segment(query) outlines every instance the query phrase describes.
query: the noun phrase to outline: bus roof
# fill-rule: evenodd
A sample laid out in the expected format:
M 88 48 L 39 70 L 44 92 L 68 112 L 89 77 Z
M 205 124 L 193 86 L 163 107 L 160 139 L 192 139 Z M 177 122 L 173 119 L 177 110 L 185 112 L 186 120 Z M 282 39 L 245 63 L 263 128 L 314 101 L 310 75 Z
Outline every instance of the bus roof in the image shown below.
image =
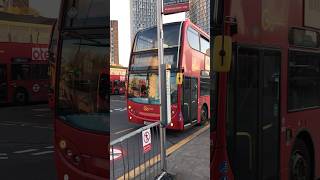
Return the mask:
M 163 25 L 167 25 L 180 23 L 188 25 L 190 25 L 202 35 L 207 38 L 209 39 L 210 38 L 208 34 L 196 25 L 195 24 L 191 22 L 191 20 L 187 18 L 188 19 L 186 19 L 183 21 L 172 22 L 163 24 Z M 139 30 L 136 34 L 136 35 L 141 32 L 144 31 L 158 27 L 156 26 L 152 26 L 144 29 Z

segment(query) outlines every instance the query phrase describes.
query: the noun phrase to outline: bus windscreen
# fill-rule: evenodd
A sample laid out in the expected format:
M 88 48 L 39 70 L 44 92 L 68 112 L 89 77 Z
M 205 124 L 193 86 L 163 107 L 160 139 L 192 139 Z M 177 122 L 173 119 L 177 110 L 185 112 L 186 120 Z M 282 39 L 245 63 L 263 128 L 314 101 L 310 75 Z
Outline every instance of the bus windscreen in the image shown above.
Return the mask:
M 159 78 L 158 76 L 158 72 L 154 71 L 156 72 L 140 73 L 131 73 L 129 77 L 128 88 L 128 99 L 132 101 L 137 103 L 148 104 L 160 104 L 159 92 L 158 83 Z M 176 73 L 171 73 L 170 83 L 171 95 L 171 102 L 172 104 L 177 103 L 177 89 L 178 87 L 176 83 Z
M 81 129 L 102 132 L 108 132 L 108 124 L 106 116 L 108 110 L 106 106 L 101 106 L 101 102 L 99 99 L 101 93 L 99 92 L 101 80 L 99 78 L 104 66 L 106 63 L 106 41 L 105 37 L 101 38 L 93 37 L 86 37 L 78 35 L 74 36 L 73 34 L 67 34 L 63 36 L 62 47 L 59 84 L 57 110 L 58 116 L 67 123 L 73 126 Z M 101 109 L 103 107 L 106 109 Z

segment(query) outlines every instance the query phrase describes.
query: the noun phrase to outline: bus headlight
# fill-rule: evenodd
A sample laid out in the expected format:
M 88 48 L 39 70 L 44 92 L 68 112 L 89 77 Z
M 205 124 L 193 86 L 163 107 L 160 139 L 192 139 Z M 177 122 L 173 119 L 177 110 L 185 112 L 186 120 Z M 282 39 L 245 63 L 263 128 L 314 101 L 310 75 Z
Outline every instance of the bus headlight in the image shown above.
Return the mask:
M 64 174 L 64 180 L 69 180 L 69 178 L 68 174 Z
M 61 140 L 59 143 L 59 147 L 62 149 L 65 149 L 66 147 L 66 141 L 65 140 Z

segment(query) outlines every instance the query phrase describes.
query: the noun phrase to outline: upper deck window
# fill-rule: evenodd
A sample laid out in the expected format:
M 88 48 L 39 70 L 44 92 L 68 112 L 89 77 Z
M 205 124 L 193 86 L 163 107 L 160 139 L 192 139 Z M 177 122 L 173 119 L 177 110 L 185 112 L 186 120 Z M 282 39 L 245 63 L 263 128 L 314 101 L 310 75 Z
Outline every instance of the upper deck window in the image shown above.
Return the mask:
M 158 28 L 154 27 L 149 29 L 143 30 L 137 33 L 135 44 L 134 52 L 136 52 L 148 50 L 153 49 L 157 49 L 158 44 L 157 37 L 157 29 Z M 177 23 L 173 23 L 163 25 L 164 38 L 163 47 L 166 48 L 174 47 L 179 46 L 180 43 L 179 38 L 180 36 L 181 22 Z
M 190 47 L 196 50 L 200 51 L 200 44 L 199 37 L 199 33 L 192 28 L 190 26 L 187 31 L 188 42 L 189 42 Z

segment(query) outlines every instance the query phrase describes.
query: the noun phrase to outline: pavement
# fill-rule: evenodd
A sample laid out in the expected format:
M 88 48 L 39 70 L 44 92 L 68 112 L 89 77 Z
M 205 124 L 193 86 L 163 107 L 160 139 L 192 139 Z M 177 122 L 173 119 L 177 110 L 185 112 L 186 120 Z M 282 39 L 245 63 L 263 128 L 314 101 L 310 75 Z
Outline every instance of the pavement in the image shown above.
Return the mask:
M 167 161 L 167 167 L 170 174 L 174 175 L 176 180 L 206 180 L 210 179 L 210 130 L 208 127 L 207 129 L 187 143 L 185 144 L 168 156 Z
M 194 126 L 182 131 L 172 131 L 168 130 L 166 134 L 167 141 L 166 143 L 168 159 L 168 166 L 169 172 L 175 173 L 178 179 L 184 180 L 193 179 L 191 180 L 202 179 L 209 179 L 210 140 L 209 133 L 209 125 L 204 126 Z M 145 125 L 132 124 L 128 121 L 126 105 L 126 100 L 124 96 L 111 96 L 111 120 L 110 124 L 111 128 L 111 140 L 114 140 L 122 136 L 140 128 Z M 139 167 L 144 168 L 144 166 L 137 160 L 142 151 L 137 147 L 141 141 L 141 135 L 138 135 L 130 139 L 130 141 L 124 143 L 124 147 L 116 146 L 113 148 L 123 149 L 124 155 L 122 158 L 113 161 L 114 164 L 111 167 L 115 173 L 116 178 L 121 176 L 124 179 L 123 175 L 124 161 L 126 165 L 126 171 L 129 165 L 131 170 L 130 172 L 133 177 L 135 176 L 132 170 Z M 149 168 L 146 174 L 142 173 L 141 176 L 144 180 L 144 176 L 148 176 L 148 179 L 153 179 L 160 169 L 160 158 L 155 160 L 158 167 Z M 152 152 L 146 156 L 147 160 L 155 158 L 155 154 L 159 153 L 159 140 L 157 136 L 152 136 L 156 138 L 152 140 L 152 149 L 156 152 Z M 126 146 L 129 145 L 129 154 L 126 147 Z M 136 179 L 140 178 L 136 173 Z M 133 160 L 135 156 L 136 160 Z

